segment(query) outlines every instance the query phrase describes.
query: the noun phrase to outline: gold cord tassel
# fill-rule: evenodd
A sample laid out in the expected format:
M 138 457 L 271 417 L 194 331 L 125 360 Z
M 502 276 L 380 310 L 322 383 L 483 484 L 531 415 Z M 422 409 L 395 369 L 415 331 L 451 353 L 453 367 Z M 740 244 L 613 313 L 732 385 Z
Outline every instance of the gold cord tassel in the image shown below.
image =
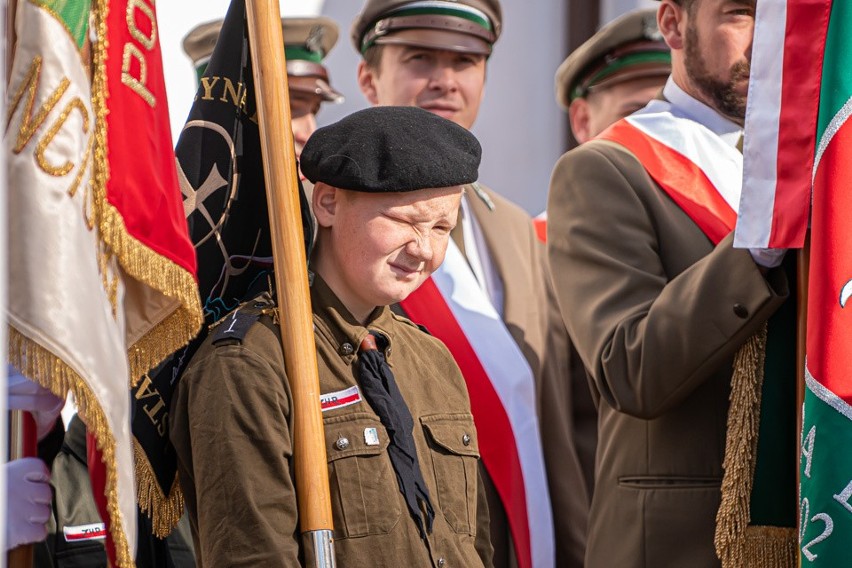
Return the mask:
M 715 541 L 716 552 L 724 568 L 795 568 L 798 551 L 795 528 L 750 526 L 750 502 L 753 485 L 759 432 L 761 403 L 768 326 L 764 324 L 762 328 L 744 344 L 735 357 L 732 379 L 724 461 L 724 475 L 721 488 L 721 504 L 717 514 Z

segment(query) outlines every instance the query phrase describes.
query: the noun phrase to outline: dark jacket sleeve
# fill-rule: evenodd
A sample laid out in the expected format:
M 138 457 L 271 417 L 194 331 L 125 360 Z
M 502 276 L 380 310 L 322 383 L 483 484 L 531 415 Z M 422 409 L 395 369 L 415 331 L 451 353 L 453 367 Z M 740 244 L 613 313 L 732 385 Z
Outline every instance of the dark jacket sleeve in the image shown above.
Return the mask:
M 782 270 L 772 270 L 765 278 L 747 251 L 732 248 L 732 235 L 674 272 L 662 262 L 666 247 L 672 247 L 675 231 L 665 234 L 662 227 L 692 226 L 679 218 L 683 212 L 653 203 L 659 192 L 636 159 L 626 152 L 600 142 L 587 144 L 563 156 L 553 172 L 548 208 L 548 251 L 560 308 L 571 336 L 602 398 L 614 409 L 645 420 L 658 417 L 684 400 L 731 356 L 782 303 L 788 292 Z M 660 215 L 649 213 L 656 206 Z
M 280 346 L 277 359 L 237 344 L 213 348 L 199 360 L 194 360 L 182 378 L 172 406 L 171 435 L 177 453 L 180 479 L 185 492 L 199 564 L 206 567 L 267 566 L 298 566 L 299 557 L 297 505 L 290 465 L 292 454 L 290 410 L 291 399 L 280 361 Z M 269 332 L 259 325 L 252 328 Z

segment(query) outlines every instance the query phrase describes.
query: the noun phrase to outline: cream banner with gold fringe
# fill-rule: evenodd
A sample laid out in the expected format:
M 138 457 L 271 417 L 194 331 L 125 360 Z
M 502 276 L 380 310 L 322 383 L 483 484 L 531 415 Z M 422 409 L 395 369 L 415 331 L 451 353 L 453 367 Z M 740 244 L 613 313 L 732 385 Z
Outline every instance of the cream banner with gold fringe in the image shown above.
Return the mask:
M 6 130 L 4 140 L 9 176 L 9 289 L 10 359 L 22 372 L 61 396 L 72 390 L 89 429 L 96 434 L 106 467 L 108 507 L 119 567 L 133 566 L 136 532 L 136 510 L 130 418 L 129 374 L 123 309 L 124 291 L 116 260 L 104 243 L 98 226 L 104 205 L 95 196 L 92 183 L 96 118 L 92 108 L 87 49 L 89 2 L 52 3 L 20 1 L 16 19 L 17 44 L 7 96 Z

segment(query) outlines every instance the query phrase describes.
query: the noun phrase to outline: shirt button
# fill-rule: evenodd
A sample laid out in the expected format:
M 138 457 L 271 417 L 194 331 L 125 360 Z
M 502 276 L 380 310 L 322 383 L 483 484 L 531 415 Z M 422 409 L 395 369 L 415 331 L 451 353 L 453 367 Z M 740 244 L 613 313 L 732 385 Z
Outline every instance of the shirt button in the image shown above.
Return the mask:
M 438 559 L 437 564 L 438 568 L 441 568 L 445 566 L 445 559 L 442 557 Z
M 347 343 L 342 344 L 339 349 L 340 354 L 346 356 L 351 355 L 354 353 L 354 349 L 352 345 L 352 344 L 347 342 Z
M 343 450 L 347 449 L 350 445 L 350 443 L 348 439 L 344 437 L 341 437 L 336 441 L 335 446 L 336 446 L 338 450 Z
M 464 446 L 469 446 L 471 442 L 471 438 L 468 434 L 464 434 L 462 438 L 462 442 Z
M 742 304 L 736 303 L 733 307 L 734 314 L 738 317 L 742 319 L 748 318 L 749 314 L 748 309 L 744 306 Z

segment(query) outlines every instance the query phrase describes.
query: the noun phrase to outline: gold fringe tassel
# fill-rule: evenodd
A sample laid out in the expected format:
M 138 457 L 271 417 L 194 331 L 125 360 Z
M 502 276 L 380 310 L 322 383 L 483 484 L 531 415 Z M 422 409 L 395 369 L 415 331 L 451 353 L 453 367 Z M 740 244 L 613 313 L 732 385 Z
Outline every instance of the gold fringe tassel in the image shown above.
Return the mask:
M 76 371 L 54 354 L 10 325 L 9 330 L 9 361 L 25 375 L 63 399 L 69 391 L 74 394 L 79 412 L 89 431 L 94 432 L 106 471 L 105 493 L 107 498 L 107 508 L 111 521 L 110 530 L 116 550 L 116 560 L 119 568 L 134 568 L 134 563 L 125 533 L 123 516 L 118 503 L 117 490 L 116 442 L 103 409 L 89 386 Z
M 104 195 L 105 209 L 102 216 L 101 234 L 104 241 L 116 255 L 121 266 L 128 275 L 165 295 L 178 300 L 181 306 L 133 345 L 128 347 L 130 375 L 134 383 L 173 353 L 183 347 L 198 333 L 203 323 L 203 314 L 197 284 L 192 274 L 169 259 L 161 256 L 132 237 L 127 231 L 121 214 L 111 205 L 107 203 Z
M 797 555 L 797 541 L 795 529 L 750 526 L 750 502 L 755 472 L 767 335 L 767 324 L 744 344 L 735 357 L 731 386 L 730 403 L 727 426 L 725 455 L 723 464 L 724 474 L 721 489 L 721 502 L 716 521 L 715 548 L 723 568 L 795 568 Z
M 106 80 L 107 40 L 107 19 L 110 7 L 110 0 L 93 0 L 92 9 L 95 21 L 94 26 L 99 40 L 93 45 L 92 102 L 95 117 L 95 137 L 92 182 L 93 200 L 99 236 L 129 276 L 180 302 L 180 307 L 133 345 L 128 347 L 128 355 L 131 385 L 171 354 L 187 344 L 197 333 L 203 322 L 203 315 L 196 281 L 191 273 L 147 247 L 128 233 L 124 220 L 116 208 L 108 202 L 106 190 L 110 175 L 107 151 L 107 101 L 110 96 Z M 151 490 L 151 486 L 136 481 L 141 489 L 138 501 L 143 510 L 151 511 L 175 509 L 174 500 L 179 500 L 182 508 L 182 493 L 173 489 L 168 498 Z M 125 538 L 113 528 L 113 539 Z M 172 519 L 170 514 L 158 516 L 160 521 Z M 137 461 L 136 470 L 141 470 Z
M 106 82 L 107 17 L 109 10 L 109 0 L 93 0 L 92 6 L 99 41 L 93 45 L 94 67 L 92 91 L 92 105 L 96 116 L 93 176 L 93 192 L 99 236 L 117 258 L 120 265 L 129 276 L 179 301 L 181 307 L 159 324 L 128 350 L 131 380 L 135 381 L 170 355 L 187 344 L 197 333 L 203 323 L 203 316 L 197 284 L 192 274 L 169 259 L 160 255 L 129 234 L 121 214 L 107 199 L 107 183 L 110 177 L 106 119 L 109 94 Z
M 177 475 L 167 496 L 163 493 L 145 453 L 138 441 L 134 439 L 135 467 L 137 498 L 141 510 L 151 518 L 153 527 L 153 532 L 159 539 L 165 539 L 179 522 L 184 512 L 184 504 L 182 491 Z
M 799 551 L 797 544 L 797 532 L 796 528 L 760 526 L 751 526 L 746 529 L 745 539 L 744 554 L 741 566 L 752 568 L 765 568 L 796 567 Z

